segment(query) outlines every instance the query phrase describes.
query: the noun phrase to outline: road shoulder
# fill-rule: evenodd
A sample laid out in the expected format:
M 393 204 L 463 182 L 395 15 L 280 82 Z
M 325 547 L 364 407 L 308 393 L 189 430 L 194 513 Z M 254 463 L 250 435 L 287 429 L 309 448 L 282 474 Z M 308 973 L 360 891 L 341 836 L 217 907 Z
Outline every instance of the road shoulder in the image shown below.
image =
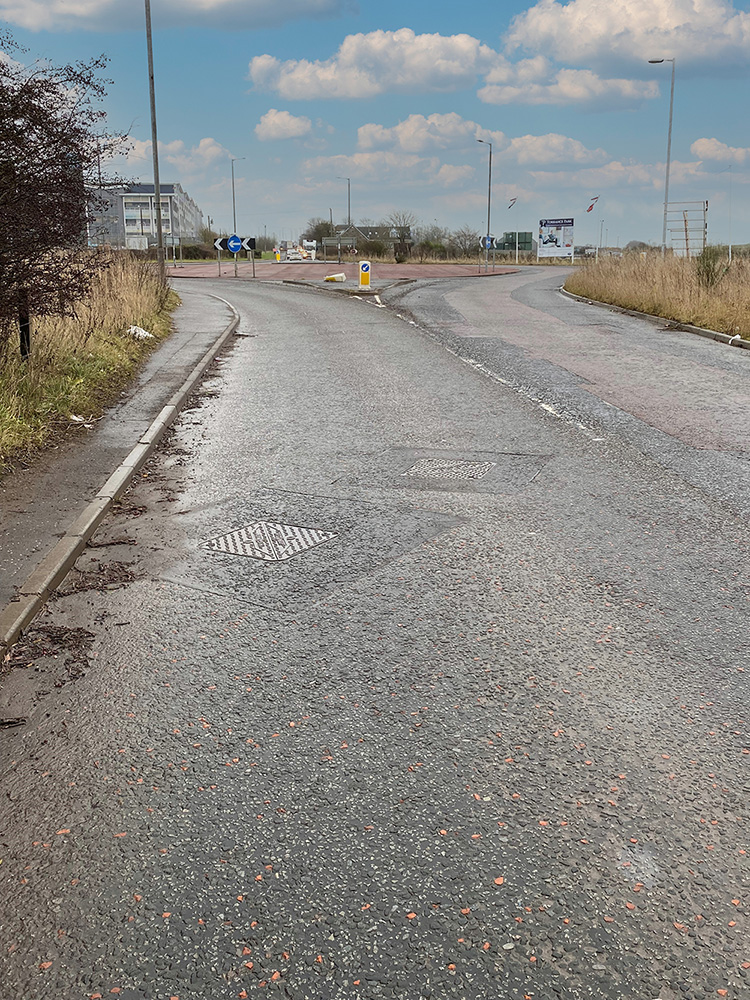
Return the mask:
M 183 302 L 174 315 L 174 333 L 150 358 L 122 399 L 101 418 L 93 432 L 81 431 L 82 436 L 53 451 L 46 451 L 35 464 L 9 475 L 0 486 L 0 542 L 3 554 L 3 572 L 0 582 L 0 657 L 41 609 L 52 590 L 59 584 L 108 510 L 150 454 L 211 362 L 234 334 L 240 321 L 235 309 L 219 297 L 188 288 L 180 290 Z

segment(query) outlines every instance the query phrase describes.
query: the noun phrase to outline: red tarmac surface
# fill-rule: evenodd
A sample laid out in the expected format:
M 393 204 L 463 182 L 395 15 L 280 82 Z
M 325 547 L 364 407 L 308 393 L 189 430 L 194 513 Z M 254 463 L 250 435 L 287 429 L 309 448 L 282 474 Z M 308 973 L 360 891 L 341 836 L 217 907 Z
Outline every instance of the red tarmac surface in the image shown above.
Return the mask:
M 486 272 L 476 264 L 385 264 L 375 263 L 372 267 L 372 284 L 385 280 L 487 276 L 513 273 L 517 268 L 499 265 Z M 322 281 L 326 276 L 338 273 L 346 274 L 347 284 L 358 283 L 359 263 L 306 262 L 277 263 L 273 261 L 255 261 L 256 278 L 264 280 L 280 280 Z M 183 278 L 215 278 L 220 275 L 217 262 L 187 262 L 182 266 L 168 268 L 168 275 Z M 238 277 L 252 280 L 252 263 L 241 259 L 238 263 Z M 234 277 L 234 261 L 222 261 L 221 276 Z

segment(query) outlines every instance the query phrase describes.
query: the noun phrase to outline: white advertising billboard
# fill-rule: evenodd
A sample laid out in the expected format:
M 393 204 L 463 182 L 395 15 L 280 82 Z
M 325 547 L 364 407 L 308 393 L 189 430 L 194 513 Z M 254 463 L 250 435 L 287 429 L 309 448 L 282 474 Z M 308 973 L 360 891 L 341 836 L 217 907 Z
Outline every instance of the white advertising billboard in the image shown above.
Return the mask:
M 573 234 L 574 220 L 570 218 L 561 218 L 557 219 L 546 219 L 540 220 L 539 227 L 538 250 L 538 258 L 549 257 L 568 257 L 573 258 L 574 246 L 574 238 Z

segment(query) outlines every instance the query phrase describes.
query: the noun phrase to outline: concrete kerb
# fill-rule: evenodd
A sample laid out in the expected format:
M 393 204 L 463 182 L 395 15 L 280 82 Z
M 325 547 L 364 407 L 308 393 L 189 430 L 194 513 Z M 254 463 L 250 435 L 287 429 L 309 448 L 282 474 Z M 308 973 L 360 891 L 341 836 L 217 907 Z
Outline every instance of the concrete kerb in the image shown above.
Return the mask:
M 37 615 L 43 603 L 39 599 L 39 595 L 22 596 L 17 600 L 12 602 L 0 611 L 0 636 L 9 640 L 0 647 L 0 654 L 4 659 L 7 652 L 22 632 Z
M 47 555 L 27 579 L 20 589 L 21 596 L 30 597 L 38 596 L 43 602 L 65 577 L 69 569 L 81 553 L 86 545 L 86 538 L 82 535 L 77 535 L 66 533 Z
M 152 423 L 128 455 L 98 491 L 95 497 L 68 527 L 64 535 L 47 554 L 19 589 L 19 598 L 0 610 L 0 659 L 5 657 L 24 629 L 32 622 L 51 594 L 67 575 L 117 498 L 125 491 L 131 480 L 152 453 L 161 438 L 176 417 L 207 369 L 239 326 L 240 316 L 231 304 L 222 299 L 235 316 Z
M 560 286 L 559 291 L 565 296 L 576 301 L 643 319 L 654 324 L 670 324 L 670 329 L 689 333 L 746 350 L 750 350 L 750 340 L 743 339 L 738 335 L 733 336 L 719 332 L 672 320 L 651 314 L 629 309 L 608 303 L 575 294 Z

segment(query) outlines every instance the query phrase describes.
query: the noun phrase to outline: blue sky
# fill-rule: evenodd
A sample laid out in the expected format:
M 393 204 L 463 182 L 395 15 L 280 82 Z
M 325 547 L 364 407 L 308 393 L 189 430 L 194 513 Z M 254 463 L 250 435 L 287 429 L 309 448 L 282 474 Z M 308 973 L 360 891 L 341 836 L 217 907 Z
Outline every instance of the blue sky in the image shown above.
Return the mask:
M 162 181 L 179 181 L 221 230 L 231 229 L 230 156 L 246 158 L 235 163 L 239 235 L 297 236 L 311 216 L 346 218 L 346 176 L 351 178 L 352 218 L 379 221 L 395 210 L 412 211 L 423 223 L 486 230 L 488 149 L 477 138 L 493 142 L 492 231 L 535 229 L 540 217 L 574 216 L 577 242 L 597 242 L 601 223 L 611 245 L 637 239 L 660 244 L 661 236 L 671 63 L 648 65 L 648 58 L 675 58 L 676 74 L 670 201 L 709 201 L 709 240 L 750 242 L 748 95 L 750 0 L 541 0 L 537 3 L 397 0 L 152 0 Z M 0 0 L 0 15 L 32 57 L 69 61 L 107 53 L 113 82 L 106 105 L 112 128 L 129 129 L 135 146 L 118 169 L 134 179 L 152 180 L 143 0 Z M 600 198 L 591 214 L 585 211 L 595 195 Z

